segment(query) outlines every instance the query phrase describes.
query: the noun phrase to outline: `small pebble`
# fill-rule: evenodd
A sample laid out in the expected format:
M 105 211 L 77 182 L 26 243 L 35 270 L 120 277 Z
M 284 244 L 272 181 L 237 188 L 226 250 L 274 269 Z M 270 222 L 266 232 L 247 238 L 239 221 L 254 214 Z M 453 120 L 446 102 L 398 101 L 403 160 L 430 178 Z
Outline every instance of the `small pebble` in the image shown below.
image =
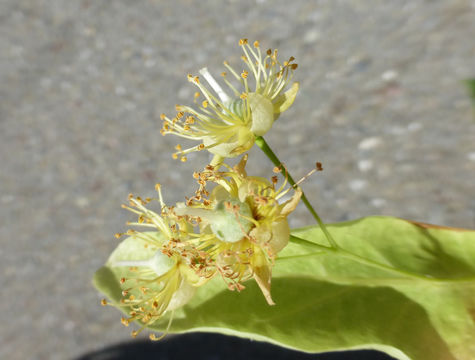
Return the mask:
M 361 190 L 366 187 L 367 183 L 367 181 L 362 179 L 353 179 L 355 180 L 351 180 L 348 185 L 350 189 L 356 192 Z
M 358 145 L 358 148 L 361 150 L 370 150 L 375 148 L 381 145 L 382 143 L 382 139 L 378 137 L 371 137 L 363 139 Z
M 407 127 L 408 131 L 413 132 L 415 132 L 421 129 L 424 126 L 420 123 L 416 122 L 411 122 Z
M 147 59 L 144 64 L 145 67 L 147 68 L 151 68 L 155 66 L 156 65 L 156 61 L 152 59 Z
M 77 197 L 75 201 L 76 205 L 80 208 L 84 208 L 88 206 L 89 205 L 89 201 L 88 198 L 84 197 Z
M 117 95 L 121 96 L 126 94 L 127 91 L 126 90 L 124 87 L 120 85 L 115 87 L 115 91 L 116 95 Z
M 386 205 L 387 201 L 385 199 L 381 198 L 373 198 L 375 199 L 371 199 L 370 204 L 375 207 L 378 208 L 380 208 Z
M 387 70 L 389 71 L 385 71 L 381 76 L 381 77 L 384 81 L 389 82 L 395 81 L 398 77 L 398 73 L 394 70 Z
M 363 172 L 366 172 L 372 169 L 373 168 L 373 164 L 372 160 L 364 159 L 366 160 L 360 160 L 358 163 L 358 169 Z
M 311 31 L 306 32 L 304 36 L 303 41 L 308 44 L 311 43 L 313 43 L 319 40 L 321 35 L 320 34 L 318 31 L 314 30 L 309 30 Z

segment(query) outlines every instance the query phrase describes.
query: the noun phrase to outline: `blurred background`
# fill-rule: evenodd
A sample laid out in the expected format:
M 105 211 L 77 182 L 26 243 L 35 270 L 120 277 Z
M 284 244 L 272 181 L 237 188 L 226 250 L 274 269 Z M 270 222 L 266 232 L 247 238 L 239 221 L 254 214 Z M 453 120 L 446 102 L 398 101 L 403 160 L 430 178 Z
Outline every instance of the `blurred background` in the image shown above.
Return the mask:
M 133 216 L 120 208 L 129 193 L 144 196 L 154 195 L 154 184 L 160 181 L 168 204 L 180 201 L 195 189 L 192 171 L 203 168 L 209 159 L 205 151 L 190 156 L 186 164 L 171 159 L 172 147 L 182 139 L 160 135 L 160 112 L 173 116 L 175 103 L 191 104 L 195 89 L 185 77 L 206 65 L 213 74 L 220 75 L 223 59 L 241 68 L 239 37 L 260 41 L 262 48 L 278 48 L 281 60 L 294 55 L 299 66 L 294 77 L 302 86 L 293 107 L 280 117 L 265 138 L 297 179 L 313 168 L 316 161 L 322 162 L 324 171 L 309 178 L 302 186 L 325 222 L 336 222 L 377 214 L 388 215 L 456 227 L 475 227 L 475 111 L 462 81 L 475 77 L 475 0 L 407 0 L 370 2 L 362 0 L 275 1 L 161 0 L 0 0 L 0 256 L 1 292 L 0 359 L 73 359 L 129 339 L 129 329 L 122 328 L 118 310 L 100 307 L 101 297 L 91 285 L 91 278 L 117 244 L 113 234 L 126 229 L 125 222 Z M 273 167 L 256 147 L 251 151 L 248 173 L 268 177 Z M 293 227 L 313 224 L 303 205 L 290 217 Z

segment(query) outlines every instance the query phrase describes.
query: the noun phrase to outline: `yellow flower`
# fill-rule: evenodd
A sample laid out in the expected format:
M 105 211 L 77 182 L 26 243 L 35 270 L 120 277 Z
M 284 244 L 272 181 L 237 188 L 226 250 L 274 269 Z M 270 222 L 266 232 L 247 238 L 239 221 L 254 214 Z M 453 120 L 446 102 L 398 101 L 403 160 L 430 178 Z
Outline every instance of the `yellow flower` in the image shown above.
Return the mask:
M 210 277 L 201 277 L 193 269 L 196 263 L 205 262 L 205 258 L 182 257 L 182 251 L 178 252 L 173 249 L 173 244 L 185 241 L 188 235 L 189 225 L 181 221 L 174 216 L 170 208 L 163 203 L 159 184 L 157 188 L 161 205 L 161 215 L 144 207 L 152 199 L 143 199 L 129 195 L 129 205 L 123 205 L 123 207 L 137 214 L 138 222 L 129 222 L 129 225 L 148 227 L 158 231 L 141 232 L 129 229 L 125 234 L 119 234 L 115 236 L 128 235 L 130 237 L 122 242 L 108 261 L 108 265 L 113 268 L 123 268 L 120 283 L 122 290 L 122 297 L 119 306 L 128 308 L 128 318 L 122 318 L 122 323 L 127 326 L 133 321 L 140 321 L 143 326 L 137 331 L 132 331 L 133 338 L 146 327 L 151 325 L 162 318 L 165 313 L 170 312 L 186 304 L 193 296 L 197 287 L 205 283 Z M 134 258 L 140 250 L 144 257 Z M 153 334 L 149 336 L 153 340 L 159 339 Z M 103 305 L 107 304 L 107 300 L 103 300 Z M 170 323 L 173 317 L 173 313 L 170 318 Z
M 206 68 L 201 69 L 200 73 L 209 85 L 212 91 L 203 84 L 198 76 L 188 75 L 188 80 L 197 86 L 201 92 L 195 93 L 195 103 L 202 94 L 204 98 L 198 111 L 188 106 L 176 105 L 177 115 L 171 120 L 162 113 L 161 117 L 164 122 L 161 132 L 163 135 L 171 133 L 187 139 L 200 141 L 199 145 L 183 150 L 179 144 L 176 148 L 177 152 L 173 154 L 174 158 L 180 157 L 182 161 L 186 161 L 186 154 L 195 151 L 206 149 L 219 158 L 235 157 L 250 149 L 254 143 L 255 137 L 264 135 L 271 127 L 280 114 L 291 106 L 296 96 L 299 86 L 295 81 L 285 93 L 284 91 L 291 82 L 293 76 L 293 72 L 297 67 L 292 56 L 281 64 L 277 58 L 277 50 L 269 50 L 263 55 L 257 41 L 251 47 L 246 39 L 241 39 L 239 43 L 244 53 L 242 57 L 247 69 L 237 72 L 227 62 L 223 63 L 231 75 L 241 85 L 237 87 L 228 80 L 226 71 L 221 74 L 232 95 L 229 95 L 213 77 Z M 249 77 L 253 75 L 253 82 Z
M 219 172 L 211 168 L 195 175 L 201 185 L 195 197 L 190 199 L 186 205 L 177 206 L 173 212 L 200 226 L 200 235 L 193 241 L 213 259 L 216 272 L 222 275 L 232 290 L 244 288 L 242 282 L 254 277 L 269 304 L 274 304 L 270 292 L 272 265 L 277 254 L 288 244 L 290 233 L 287 217 L 296 207 L 301 195 L 301 190 L 297 188 L 291 199 L 283 203 L 278 202 L 291 188 L 285 189 L 285 182 L 280 188 L 276 189 L 277 177 L 273 178 L 271 183 L 265 178 L 247 176 L 244 167 L 247 160 L 246 154 L 238 165 L 226 172 Z M 213 182 L 217 184 L 212 191 L 208 200 L 206 186 L 207 182 Z

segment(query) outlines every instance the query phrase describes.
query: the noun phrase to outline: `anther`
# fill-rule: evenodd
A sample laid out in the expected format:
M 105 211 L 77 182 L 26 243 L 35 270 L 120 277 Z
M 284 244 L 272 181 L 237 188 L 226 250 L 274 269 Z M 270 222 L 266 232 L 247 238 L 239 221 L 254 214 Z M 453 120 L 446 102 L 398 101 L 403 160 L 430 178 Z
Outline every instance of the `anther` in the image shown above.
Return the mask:
M 253 44 L 255 48 L 258 48 L 259 46 L 259 42 L 257 41 L 256 40 Z
M 104 306 L 106 306 L 108 304 L 106 299 L 102 299 L 101 301 L 101 305 Z
M 239 40 L 239 45 L 242 46 L 247 44 L 248 43 L 248 39 L 247 38 L 243 38 Z

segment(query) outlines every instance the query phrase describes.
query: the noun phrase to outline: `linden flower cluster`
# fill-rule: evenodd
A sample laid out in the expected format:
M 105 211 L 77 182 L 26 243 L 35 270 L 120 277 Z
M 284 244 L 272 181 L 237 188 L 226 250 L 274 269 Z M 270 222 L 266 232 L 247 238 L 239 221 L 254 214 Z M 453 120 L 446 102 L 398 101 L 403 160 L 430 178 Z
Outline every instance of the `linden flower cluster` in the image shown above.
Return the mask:
M 197 289 L 216 276 L 222 277 L 230 290 L 243 291 L 245 281 L 254 278 L 269 305 L 274 304 L 271 294 L 271 274 L 276 256 L 288 243 L 290 235 L 287 217 L 296 207 L 303 193 L 297 186 L 287 187 L 287 176 L 281 186 L 277 187 L 277 175 L 270 179 L 248 176 L 245 167 L 248 157 L 246 153 L 237 165 L 232 167 L 222 161 L 227 157 L 234 157 L 250 149 L 254 143 L 256 136 L 261 136 L 268 131 L 277 117 L 293 103 L 298 89 L 298 83 L 293 83 L 287 91 L 283 92 L 291 81 L 296 65 L 293 57 L 281 64 L 277 59 L 277 51 L 268 50 L 263 56 L 257 41 L 252 48 L 244 38 L 240 43 L 244 54 L 242 58 L 249 70 L 243 70 L 240 75 L 225 61 L 225 66 L 242 85 L 243 90 L 238 91 L 223 72 L 223 80 L 232 91 L 233 97 L 227 94 L 205 68 L 200 71 L 214 92 L 202 85 L 198 77 L 188 76 L 205 98 L 198 111 L 186 106 L 177 106 L 178 114 L 171 120 L 165 116 L 162 134 L 173 133 L 185 138 L 202 141 L 199 145 L 183 151 L 179 145 L 174 156 L 186 160 L 185 155 L 191 151 L 207 149 L 216 156 L 203 171 L 193 173 L 199 188 L 184 203 L 168 206 L 164 204 L 160 184 L 156 186 L 158 199 L 129 196 L 129 204 L 122 206 L 137 215 L 137 221 L 127 224 L 147 229 L 144 231 L 130 230 L 116 236 L 128 235 L 111 255 L 105 268 L 119 283 L 121 294 L 108 293 L 115 300 L 109 303 L 123 309 L 127 315 L 121 322 L 126 326 L 135 321 L 141 323 L 141 329 L 132 331 L 134 337 L 145 328 L 151 326 L 169 313 L 169 327 L 175 310 L 188 303 Z M 155 199 L 160 205 L 160 212 L 149 210 L 149 203 Z M 249 72 L 253 74 L 255 82 L 253 92 L 248 81 Z M 289 201 L 281 202 L 282 197 L 292 191 Z M 155 341 L 160 338 L 152 334 L 150 338 Z M 104 299 L 101 304 L 108 305 L 108 301 Z
M 134 321 L 139 321 L 142 325 L 141 329 L 132 331 L 133 338 L 146 327 L 161 319 L 164 315 L 186 304 L 194 295 L 196 288 L 205 284 L 216 275 L 222 276 L 230 290 L 244 290 L 243 282 L 254 277 L 268 303 L 274 305 L 270 292 L 272 267 L 276 256 L 288 243 L 290 232 L 287 217 L 296 207 L 301 195 L 300 189 L 295 190 L 291 199 L 279 204 L 280 199 L 293 188 L 285 187 L 285 181 L 278 189 L 276 175 L 269 181 L 264 178 L 247 176 L 245 168 L 248 155 L 244 155 L 239 164 L 232 168 L 223 163 L 227 171 L 220 171 L 209 164 L 203 171 L 193 174 L 199 185 L 193 197 L 172 207 L 168 207 L 163 203 L 160 185 L 156 185 L 162 210 L 158 214 L 146 207 L 153 199 L 129 196 L 129 204 L 122 207 L 138 215 L 138 220 L 127 224 L 156 230 L 143 232 L 132 230 L 115 236 L 130 236 L 118 248 L 108 262 L 111 268 L 124 268 L 124 276 L 120 278 L 122 297 L 118 305 L 127 308 L 128 317 L 123 317 L 121 321 L 125 326 Z M 126 252 L 135 246 L 145 248 L 148 256 L 140 259 L 131 258 Z M 211 182 L 214 186 L 210 193 L 207 187 Z M 153 334 L 149 337 L 154 340 L 160 339 Z M 103 299 L 102 304 L 107 305 L 107 301 Z
M 246 39 L 242 39 L 238 42 L 243 51 L 242 59 L 247 69 L 238 72 L 225 61 L 224 65 L 239 86 L 235 86 L 228 78 L 228 72 L 221 72 L 222 79 L 232 95 L 225 91 L 205 67 L 199 71 L 212 90 L 206 87 L 198 76 L 188 75 L 188 80 L 199 88 L 199 92 L 195 92 L 195 102 L 202 96 L 204 97 L 198 110 L 188 106 L 176 105 L 177 115 L 171 119 L 164 114 L 160 116 L 164 122 L 161 134 L 174 134 L 186 139 L 196 140 L 201 143 L 191 148 L 184 149 L 178 144 L 172 157 L 186 161 L 186 154 L 205 149 L 215 155 L 215 163 L 219 163 L 224 158 L 235 157 L 249 150 L 255 142 L 255 137 L 265 135 L 279 115 L 290 107 L 294 101 L 300 85 L 296 82 L 291 84 L 294 70 L 298 67 L 293 56 L 282 63 L 277 60 L 277 50 L 267 50 L 263 55 L 257 41 L 251 46 Z M 254 77 L 253 82 L 255 87 L 251 88 L 250 74 Z M 290 88 L 284 92 L 290 83 Z

